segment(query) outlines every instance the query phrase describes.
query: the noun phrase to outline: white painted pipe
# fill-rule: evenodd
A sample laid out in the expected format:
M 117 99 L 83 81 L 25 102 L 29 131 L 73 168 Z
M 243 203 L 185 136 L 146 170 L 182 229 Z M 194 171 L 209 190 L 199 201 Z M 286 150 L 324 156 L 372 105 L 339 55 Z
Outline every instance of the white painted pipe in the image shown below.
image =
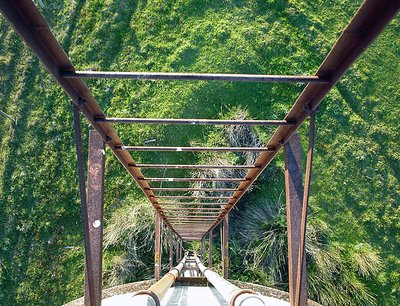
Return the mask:
M 178 265 L 173 268 L 158 281 L 154 284 L 147 290 L 142 290 L 137 292 L 134 296 L 132 301 L 133 305 L 148 306 L 158 306 L 168 290 L 178 277 L 182 270 L 184 266 L 187 257 L 187 253 L 182 260 Z
M 245 290 L 243 290 L 221 277 L 220 275 L 205 267 L 196 255 L 196 262 L 200 270 L 207 279 L 218 291 L 229 303 L 233 302 L 233 306 L 266 306 L 264 301 L 260 297 L 259 295 L 252 293 L 240 293 Z M 236 299 L 233 301 L 234 297 Z

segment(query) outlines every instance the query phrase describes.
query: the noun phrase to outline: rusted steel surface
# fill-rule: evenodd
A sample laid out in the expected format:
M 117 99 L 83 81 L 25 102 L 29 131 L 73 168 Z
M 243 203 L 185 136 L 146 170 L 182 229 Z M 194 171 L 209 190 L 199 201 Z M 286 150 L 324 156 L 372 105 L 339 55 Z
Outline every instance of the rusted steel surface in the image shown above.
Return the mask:
M 301 225 L 300 232 L 299 251 L 298 255 L 299 257 L 298 261 L 296 278 L 295 305 L 303 305 L 300 303 L 304 301 L 304 296 L 307 297 L 307 291 L 306 284 L 302 279 L 307 279 L 306 274 L 306 270 L 302 270 L 306 268 L 306 256 L 305 249 L 306 229 L 307 215 L 309 199 L 312 170 L 312 163 L 314 147 L 315 133 L 315 111 L 310 116 L 309 141 L 307 156 L 306 169 L 304 188 L 303 200 L 302 207 Z
M 148 181 L 169 182 L 237 182 L 246 181 L 249 179 L 247 178 L 197 178 L 178 178 L 174 177 L 168 178 L 150 178 L 142 177 L 144 178 L 139 178 L 140 181 Z
M 174 265 L 173 264 L 173 235 L 172 231 L 169 231 L 169 261 L 170 269 L 172 269 Z
M 179 239 L 177 239 L 176 242 L 175 246 L 176 262 L 179 262 Z
M 87 287 L 85 287 L 86 298 L 85 305 L 98 306 L 96 295 L 96 282 L 91 249 L 92 251 L 91 241 L 89 220 L 87 200 L 84 168 L 83 147 L 80 114 L 78 107 L 74 105 L 73 106 L 75 139 L 77 159 L 77 165 L 80 197 L 84 239 L 85 259 L 85 276 Z M 86 297 L 89 296 L 89 299 Z
M 173 208 L 168 207 L 166 208 L 163 207 L 162 209 L 164 212 L 167 211 L 222 211 L 222 209 L 220 208 L 211 208 L 203 207 L 205 208 L 195 207 L 189 208 L 185 207 Z
M 154 264 L 154 275 L 156 280 L 160 280 L 161 268 L 161 228 L 162 230 L 161 219 L 160 214 L 156 212 L 155 217 L 155 243 Z
M 211 229 L 209 232 L 209 247 L 208 264 L 208 268 L 211 269 L 212 267 L 212 260 L 213 244 L 213 233 Z
M 205 239 L 204 236 L 201 240 L 201 252 L 202 260 L 206 259 L 205 258 Z
M 131 167 L 144 168 L 159 168 L 166 169 L 164 168 L 171 169 L 169 168 L 176 169 L 249 169 L 256 168 L 259 166 L 253 165 L 190 165 L 158 164 L 136 164 L 131 166 Z
M 306 305 L 307 301 L 307 293 L 306 264 L 305 260 L 301 263 L 299 261 L 299 253 L 301 233 L 301 226 L 303 203 L 303 189 L 301 163 L 301 148 L 299 135 L 296 132 L 285 145 L 284 149 L 285 163 L 285 179 L 286 201 L 287 224 L 288 230 L 288 260 L 289 282 L 289 287 L 290 301 L 291 305 Z M 298 303 L 296 303 L 296 280 L 299 269 L 303 271 L 301 280 L 303 291 L 300 292 L 300 298 Z M 297 266 L 301 264 L 302 265 L 301 269 Z
M 222 260 L 223 276 L 226 280 L 229 276 L 229 223 L 228 214 L 226 214 L 223 219 L 222 230 Z
M 154 191 L 174 192 L 190 192 L 195 191 L 214 192 L 230 192 L 241 191 L 236 188 L 189 188 L 191 187 L 185 188 L 167 188 L 169 187 L 160 188 L 154 187 L 156 188 L 150 188 Z
M 270 147 L 275 148 L 275 152 L 261 152 L 255 163 L 261 167 L 257 169 L 251 169 L 246 176 L 249 180 L 245 181 L 239 185 L 238 189 L 247 190 L 274 158 L 283 146 L 297 129 L 319 105 L 324 98 L 347 70 L 374 40 L 391 20 L 396 16 L 400 6 L 400 1 L 384 0 L 365 0 L 341 35 L 317 71 L 316 75 L 331 80 L 326 84 L 308 84 L 299 96 L 291 109 L 284 119 L 296 123 L 292 126 L 279 126 L 265 147 Z M 232 209 L 240 199 L 244 193 L 235 193 L 236 199 L 230 203 L 230 209 Z M 221 221 L 226 212 L 221 214 L 211 228 L 215 228 Z
M 125 124 L 161 124 L 176 125 L 174 124 L 183 125 L 231 125 L 254 126 L 289 125 L 293 125 L 295 123 L 282 120 L 225 120 L 203 119 L 172 119 L 150 118 L 97 118 L 96 122 L 122 123 Z
M 227 197 L 221 196 L 222 197 L 214 196 L 180 196 L 170 195 L 168 196 L 157 196 L 157 198 L 177 199 L 231 199 L 231 197 Z
M 104 183 L 105 147 L 102 137 L 95 131 L 91 131 L 89 137 L 88 172 L 87 197 L 87 207 L 90 243 L 91 260 L 93 273 L 95 305 L 101 305 L 102 291 L 102 261 L 103 239 L 103 219 L 104 197 Z M 85 273 L 85 305 L 90 305 L 89 282 L 88 273 Z
M 199 216 L 203 217 L 218 216 L 220 212 L 216 211 L 212 212 L 206 211 L 185 211 L 181 213 L 175 212 L 177 211 L 162 211 L 170 217 L 183 217 L 183 219 L 186 215 L 188 217 L 195 216 L 199 217 Z
M 175 205 L 173 206 L 180 205 L 191 205 L 212 206 L 216 206 L 227 205 L 227 203 L 215 202 L 160 202 L 159 205 Z
M 206 152 L 204 151 L 211 152 L 213 151 L 218 152 L 272 152 L 276 149 L 267 147 L 178 147 L 144 146 L 121 146 L 116 148 L 117 150 L 121 149 L 127 151 L 160 151 L 183 152 Z
M 159 80 L 165 80 L 212 81 L 248 82 L 274 82 L 297 83 L 329 83 L 328 79 L 316 76 L 299 76 L 277 75 L 262 75 L 240 74 L 218 74 L 196 73 L 179 73 L 157 72 L 120 72 L 98 71 L 66 71 L 61 73 L 61 75 L 66 78 L 91 78 L 136 79 Z

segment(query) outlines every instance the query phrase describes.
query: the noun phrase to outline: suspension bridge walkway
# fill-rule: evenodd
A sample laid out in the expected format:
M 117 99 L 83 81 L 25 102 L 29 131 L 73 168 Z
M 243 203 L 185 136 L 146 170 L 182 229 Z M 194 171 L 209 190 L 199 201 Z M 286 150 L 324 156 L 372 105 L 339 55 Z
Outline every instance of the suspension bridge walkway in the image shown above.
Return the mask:
M 399 9 L 400 1 L 388 0 L 365 0 L 314 75 L 311 76 L 145 72 L 79 71 L 74 66 L 51 31 L 45 19 L 31 0 L 1 0 L 0 11 L 67 94 L 73 104 L 75 137 L 85 250 L 85 287 L 84 304 L 94 306 L 102 304 L 102 261 L 104 172 L 105 146 L 109 148 L 137 184 L 156 211 L 154 277 L 157 282 L 145 290 L 138 291 L 134 295 L 109 297 L 103 300 L 104 305 L 123 305 L 113 301 L 124 298 L 131 305 L 287 305 L 286 301 L 263 297 L 249 290 L 240 289 L 228 281 L 229 263 L 229 213 L 275 157 L 283 149 L 285 164 L 285 177 L 288 235 L 289 305 L 307 305 L 307 278 L 305 252 L 305 236 L 315 131 L 315 112 L 321 102 L 348 69 L 396 15 Z M 234 120 L 166 118 L 113 118 L 106 115 L 83 80 L 88 78 L 102 79 L 161 80 L 223 82 L 272 82 L 305 84 L 304 88 L 285 117 L 280 120 Z M 265 126 L 275 127 L 275 131 L 265 146 L 249 147 L 140 146 L 125 145 L 114 129 L 115 124 L 124 125 L 131 124 Z M 131 155 L 131 151 L 192 152 L 250 152 L 259 154 L 254 163 L 250 164 L 137 164 Z M 201 255 L 204 259 L 206 238 L 208 236 L 211 256 L 212 252 L 213 232 L 219 227 L 221 233 L 222 277 L 212 271 L 212 261 L 206 269 L 196 255 L 182 255 L 182 241 L 202 241 Z M 183 177 L 150 177 L 143 174 L 149 169 L 174 169 L 189 170 L 198 169 L 239 170 L 243 177 L 220 176 L 191 177 L 189 173 Z M 161 278 L 161 221 L 169 230 L 169 252 L 171 271 Z M 310 120 L 309 139 L 304 184 L 302 176 L 300 139 L 296 131 L 308 119 Z M 81 113 L 93 127 L 89 140 L 87 182 L 86 187 L 85 164 L 81 127 Z M 176 266 L 171 266 L 175 243 L 175 252 L 182 261 Z M 205 286 L 194 286 L 189 283 L 201 280 Z M 167 183 L 167 187 L 159 183 Z

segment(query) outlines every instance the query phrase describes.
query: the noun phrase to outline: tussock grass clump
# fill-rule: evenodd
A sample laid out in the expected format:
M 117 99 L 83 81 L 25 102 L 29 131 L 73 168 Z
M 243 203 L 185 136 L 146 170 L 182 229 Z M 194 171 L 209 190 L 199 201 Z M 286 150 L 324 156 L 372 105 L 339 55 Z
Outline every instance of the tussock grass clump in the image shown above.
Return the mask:
M 365 243 L 357 244 L 353 250 L 336 243 L 331 238 L 333 234 L 326 223 L 310 216 L 307 227 L 306 238 L 306 253 L 308 280 L 308 291 L 310 298 L 315 300 L 325 305 L 377 305 L 374 297 L 369 291 L 364 282 L 366 278 L 378 274 L 380 267 L 380 256 L 372 250 L 371 246 Z M 285 205 L 279 197 L 276 201 L 261 200 L 248 206 L 242 211 L 236 212 L 236 219 L 241 221 L 237 224 L 236 230 L 245 260 L 248 264 L 248 270 L 252 273 L 261 269 L 266 277 L 265 281 L 271 285 L 287 290 L 288 274 L 287 252 L 288 248 L 287 239 L 287 228 L 285 212 Z

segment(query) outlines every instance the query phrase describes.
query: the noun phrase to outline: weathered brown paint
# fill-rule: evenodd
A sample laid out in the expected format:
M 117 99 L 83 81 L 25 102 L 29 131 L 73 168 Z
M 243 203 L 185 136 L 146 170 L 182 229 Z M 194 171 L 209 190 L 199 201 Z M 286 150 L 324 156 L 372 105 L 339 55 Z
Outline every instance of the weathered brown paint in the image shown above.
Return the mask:
M 310 189 L 312 170 L 312 163 L 314 146 L 315 132 L 315 111 L 310 116 L 309 141 L 307 157 L 306 170 L 304 189 L 303 201 L 301 223 L 300 235 L 299 250 L 299 263 L 297 268 L 296 283 L 296 289 L 295 304 L 298 305 L 302 299 L 301 296 L 307 290 L 303 286 L 305 285 L 303 281 L 303 274 L 307 273 L 304 269 L 306 266 L 306 254 L 305 250 L 306 236 L 306 232 L 307 214 L 309 201 Z
M 226 214 L 223 219 L 222 234 L 222 258 L 223 276 L 226 280 L 229 276 L 229 223 L 228 214 Z
M 66 78 L 96 78 L 119 79 L 133 79 L 156 80 L 166 80 L 213 81 L 245 82 L 273 82 L 296 83 L 329 83 L 329 80 L 316 76 L 305 76 L 283 75 L 263 75 L 241 74 L 220 74 L 198 73 L 185 73 L 163 72 L 123 72 L 101 71 L 77 71 L 73 72 L 67 71 L 60 74 Z
M 299 249 L 300 245 L 303 193 L 302 175 L 301 166 L 301 148 L 299 135 L 296 132 L 284 146 L 285 168 L 285 179 L 286 201 L 287 224 L 288 230 L 288 254 L 289 286 L 290 301 L 291 305 L 296 305 L 296 300 L 295 296 L 296 288 L 296 281 L 299 262 Z M 300 294 L 300 298 L 297 305 L 306 305 L 307 301 L 307 286 L 305 261 L 303 261 L 302 266 L 303 271 L 301 280 L 303 290 Z
M 95 131 L 91 131 L 89 137 L 88 175 L 87 194 L 87 206 L 90 243 L 90 248 L 94 282 L 95 305 L 101 305 L 102 283 L 102 260 L 103 238 L 103 219 L 104 197 L 104 181 L 105 145 L 101 136 Z M 85 292 L 84 299 L 85 305 L 90 305 L 89 285 L 87 272 L 85 275 Z
M 86 193 L 85 178 L 84 162 L 83 153 L 83 146 L 81 126 L 80 116 L 80 112 L 77 106 L 73 105 L 75 139 L 77 159 L 77 164 L 79 187 L 80 198 L 81 204 L 81 213 L 82 219 L 84 240 L 85 260 L 85 275 L 87 287 L 85 287 L 86 296 L 89 296 L 90 299 L 86 298 L 86 303 L 92 306 L 97 306 L 96 302 L 95 289 L 95 285 L 91 247 L 91 238 L 89 232 L 89 223 L 87 199 Z
M 179 239 L 177 239 L 175 245 L 175 249 L 176 261 L 178 264 L 179 260 Z
M 172 231 L 169 231 L 169 262 L 170 268 L 171 270 L 174 266 L 173 261 L 173 235 Z
M 160 280 L 161 270 L 161 219 L 160 215 L 156 212 L 155 221 L 155 244 L 154 265 L 154 275 L 156 280 Z
M 209 235 L 209 248 L 208 265 L 209 269 L 212 269 L 212 258 L 213 242 L 213 234 L 212 230 L 210 230 Z
M 205 255 L 205 238 L 204 236 L 201 240 L 201 256 L 203 261 L 204 261 Z

